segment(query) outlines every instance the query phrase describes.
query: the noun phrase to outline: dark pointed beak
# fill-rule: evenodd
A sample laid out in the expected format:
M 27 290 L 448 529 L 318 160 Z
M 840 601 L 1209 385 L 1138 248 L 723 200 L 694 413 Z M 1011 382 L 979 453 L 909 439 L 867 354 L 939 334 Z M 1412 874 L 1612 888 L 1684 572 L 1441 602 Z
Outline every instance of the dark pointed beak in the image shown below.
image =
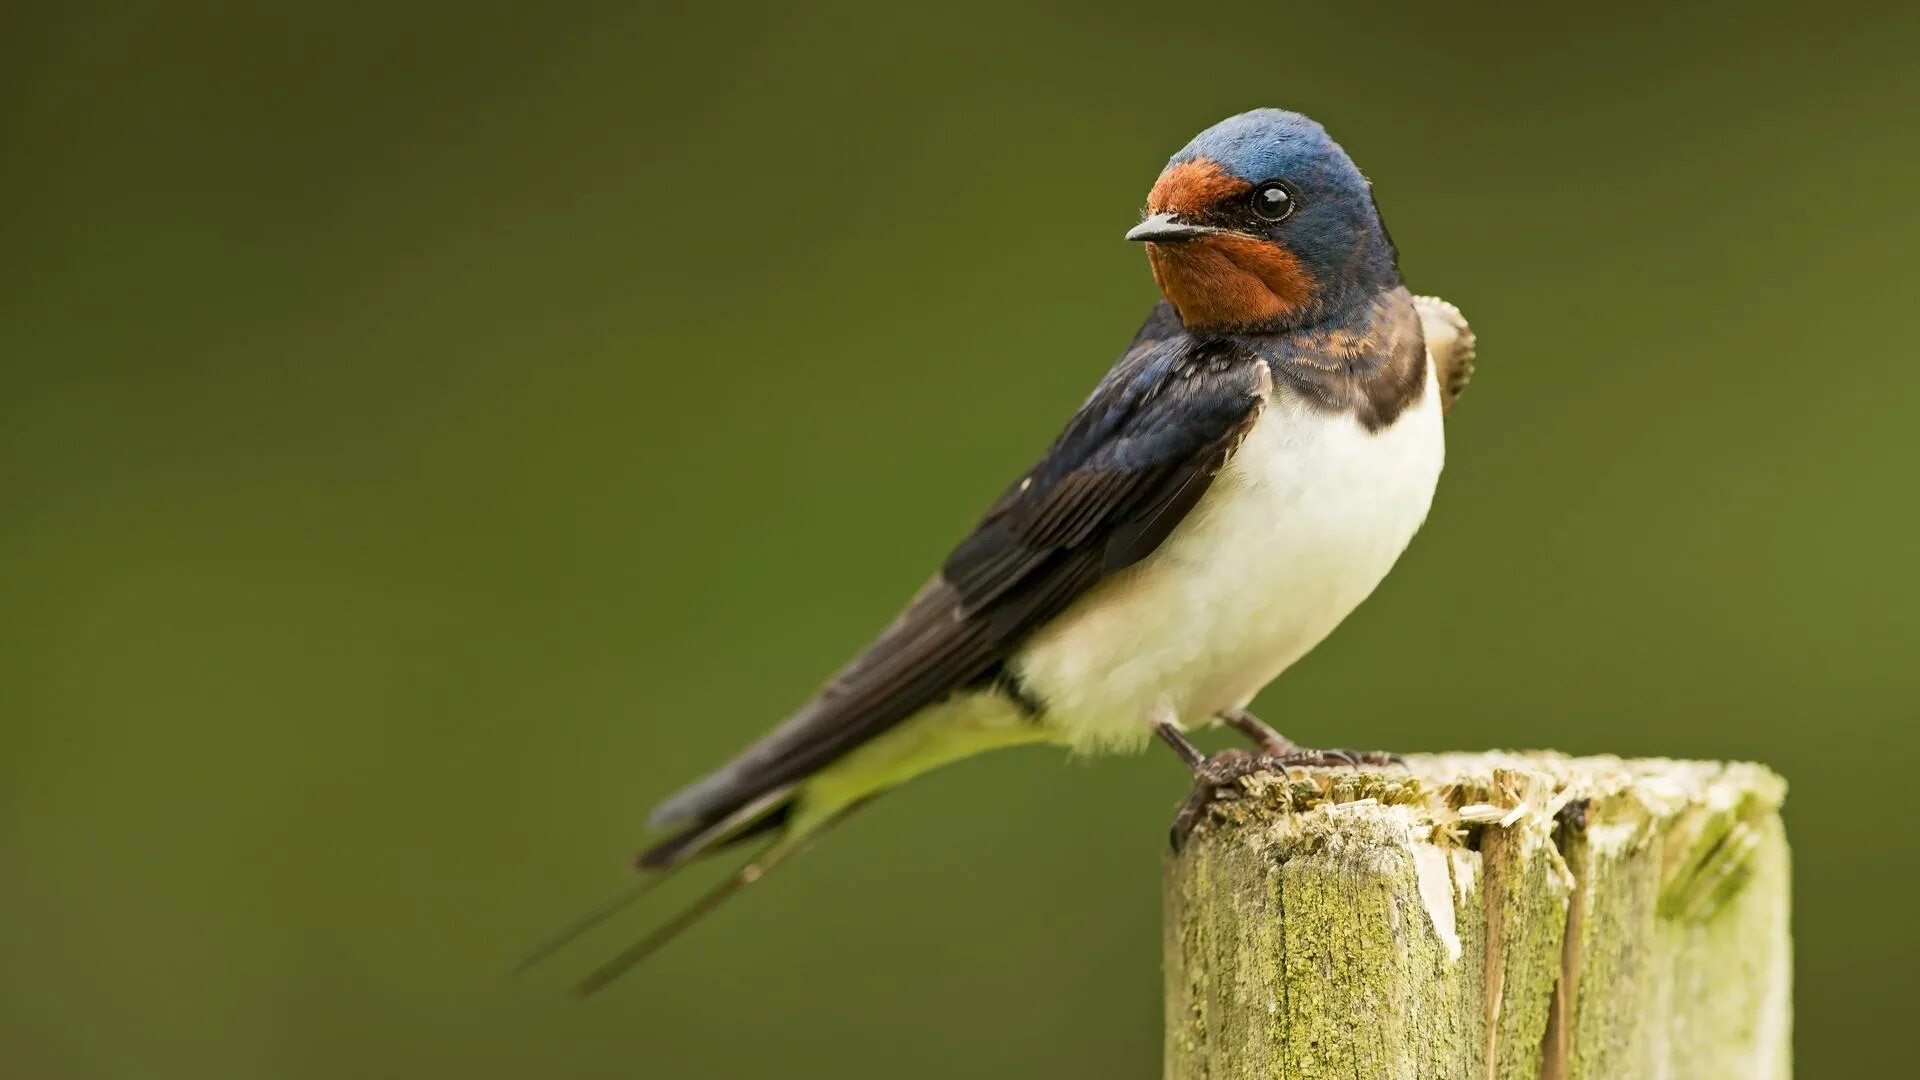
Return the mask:
M 1132 241 L 1165 242 L 1179 242 L 1225 231 L 1219 228 L 1182 221 L 1170 213 L 1157 213 L 1149 216 L 1126 234 L 1125 239 Z

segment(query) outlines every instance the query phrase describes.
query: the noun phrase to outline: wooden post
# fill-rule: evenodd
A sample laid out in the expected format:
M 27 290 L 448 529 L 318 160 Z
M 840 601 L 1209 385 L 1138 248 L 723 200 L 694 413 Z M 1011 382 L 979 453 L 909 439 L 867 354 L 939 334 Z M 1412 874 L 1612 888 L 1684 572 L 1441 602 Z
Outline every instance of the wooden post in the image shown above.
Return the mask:
M 1288 1080 L 1785 1080 L 1790 1074 L 1789 856 L 1779 810 L 1786 784 L 1757 765 L 1518 754 L 1422 756 L 1403 771 L 1318 770 L 1249 777 L 1239 797 L 1219 800 L 1165 872 L 1166 1078 L 1277 1078 Z

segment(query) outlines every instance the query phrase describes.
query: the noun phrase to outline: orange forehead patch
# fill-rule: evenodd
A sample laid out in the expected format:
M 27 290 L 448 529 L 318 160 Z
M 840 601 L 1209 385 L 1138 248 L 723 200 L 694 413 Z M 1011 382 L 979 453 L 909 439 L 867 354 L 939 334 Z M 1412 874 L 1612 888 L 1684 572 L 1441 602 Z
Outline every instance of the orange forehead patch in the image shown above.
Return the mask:
M 1147 207 L 1149 213 L 1197 214 L 1209 209 L 1221 200 L 1251 191 L 1252 184 L 1229 175 L 1217 162 L 1200 158 L 1171 166 L 1163 172 L 1149 193 Z

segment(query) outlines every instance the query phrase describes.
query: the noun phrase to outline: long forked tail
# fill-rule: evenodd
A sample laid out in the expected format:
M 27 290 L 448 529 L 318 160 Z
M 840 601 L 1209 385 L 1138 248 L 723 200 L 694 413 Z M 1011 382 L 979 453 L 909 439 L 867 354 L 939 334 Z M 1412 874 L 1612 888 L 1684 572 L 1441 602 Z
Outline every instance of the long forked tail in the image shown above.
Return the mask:
M 603 988 L 642 962 L 714 911 L 747 886 L 759 880 L 775 866 L 806 848 L 820 832 L 816 830 L 802 835 L 784 835 L 765 847 L 748 862 L 706 894 L 649 933 L 597 967 L 573 986 L 574 996 L 583 998 Z
M 768 793 L 716 820 L 696 825 L 642 852 L 636 859 L 636 869 L 645 875 L 544 938 L 512 968 L 513 975 L 523 973 L 629 907 L 698 856 L 748 836 L 783 807 L 792 794 L 791 785 Z
M 693 860 L 762 833 L 779 828 L 779 835 L 718 886 L 593 971 L 573 986 L 575 996 L 585 997 L 606 986 L 722 906 L 725 901 L 766 874 L 770 869 L 809 846 L 812 841 L 867 800 L 857 802 L 829 815 L 803 822 L 792 819 L 792 786 L 767 793 L 719 819 L 699 824 L 648 849 L 636 857 L 636 868 L 646 876 L 618 892 L 543 940 L 513 970 L 522 973 L 623 911 Z

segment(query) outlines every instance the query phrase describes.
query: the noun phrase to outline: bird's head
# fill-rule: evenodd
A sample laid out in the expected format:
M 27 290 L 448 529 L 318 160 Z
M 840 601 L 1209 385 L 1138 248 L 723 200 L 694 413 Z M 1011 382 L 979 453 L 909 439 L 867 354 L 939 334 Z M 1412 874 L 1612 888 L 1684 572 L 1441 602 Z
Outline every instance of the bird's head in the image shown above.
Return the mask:
M 1144 242 L 1156 282 L 1189 330 L 1205 333 L 1276 331 L 1315 322 L 1400 282 L 1395 251 L 1378 213 L 1369 183 L 1341 147 L 1316 122 L 1297 113 L 1262 108 L 1234 116 L 1203 132 L 1172 158 L 1149 193 L 1145 218 L 1126 238 Z

